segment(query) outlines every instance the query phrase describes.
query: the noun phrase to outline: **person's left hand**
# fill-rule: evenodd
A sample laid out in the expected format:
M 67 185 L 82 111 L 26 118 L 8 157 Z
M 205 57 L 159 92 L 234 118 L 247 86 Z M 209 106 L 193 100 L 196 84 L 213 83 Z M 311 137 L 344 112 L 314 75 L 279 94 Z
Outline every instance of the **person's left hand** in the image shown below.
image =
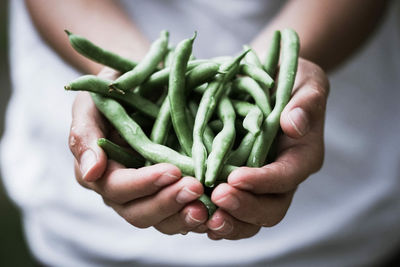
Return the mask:
M 281 114 L 280 123 L 283 132 L 278 141 L 278 153 L 275 161 L 260 168 L 240 167 L 229 175 L 227 183 L 219 184 L 212 193 L 212 200 L 219 208 L 207 223 L 208 229 L 207 233 L 209 238 L 214 240 L 223 239 L 229 239 L 233 240 L 251 237 L 257 233 L 261 227 L 271 227 L 280 222 L 286 214 L 297 186 L 310 175 L 320 169 L 323 163 L 324 151 L 323 135 L 326 105 L 329 89 L 329 83 L 325 74 L 319 66 L 300 58 L 296 80 L 291 100 Z

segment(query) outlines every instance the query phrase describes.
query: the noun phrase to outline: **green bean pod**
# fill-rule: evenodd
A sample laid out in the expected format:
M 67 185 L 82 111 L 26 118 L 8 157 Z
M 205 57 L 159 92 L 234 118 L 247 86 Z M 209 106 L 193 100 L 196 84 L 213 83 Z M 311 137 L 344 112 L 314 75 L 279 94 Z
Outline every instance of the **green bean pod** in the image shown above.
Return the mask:
M 192 51 L 192 47 L 197 33 L 191 38 L 181 41 L 177 46 L 174 53 L 174 57 L 172 61 L 170 74 L 169 77 L 169 89 L 168 94 L 172 124 L 181 146 L 187 155 L 191 156 L 193 140 L 192 139 L 192 133 L 189 128 L 188 121 L 185 110 L 186 104 L 186 95 L 185 88 L 186 82 L 185 75 L 188 61 Z
M 152 43 L 148 52 L 142 60 L 138 63 L 136 67 L 122 75 L 109 85 L 110 89 L 113 89 L 119 91 L 127 91 L 132 89 L 139 85 L 144 81 L 152 74 L 164 57 L 167 52 L 168 46 L 169 33 L 166 31 L 162 31 L 158 39 Z
M 256 81 L 249 77 L 241 77 L 236 79 L 235 79 L 233 83 L 233 90 L 237 92 L 243 92 L 249 94 L 254 100 L 256 104 L 260 109 L 263 113 L 264 116 L 266 117 L 270 114 L 271 110 L 269 95 L 260 87 Z
M 240 74 L 249 76 L 250 77 L 262 85 L 263 88 L 268 89 L 273 87 L 274 85 L 274 80 L 269 76 L 267 72 L 266 72 L 261 68 L 251 64 L 243 63 L 240 67 Z
M 170 67 L 170 66 L 172 62 L 173 56 L 174 56 L 175 46 L 170 46 L 172 47 L 169 47 L 167 52 L 164 58 L 164 68 Z
M 171 71 L 170 66 L 167 67 L 162 69 L 151 74 L 149 78 L 144 81 L 137 89 L 137 92 L 142 95 L 149 92 L 152 92 L 154 88 L 158 88 L 169 85 L 168 84 L 170 71 Z M 211 62 L 207 60 L 192 60 L 194 61 L 189 61 L 187 65 L 187 71 L 189 71 L 201 64 Z
M 162 104 L 157 117 L 154 123 L 150 136 L 150 140 L 158 144 L 165 144 L 169 131 L 171 127 L 171 124 L 170 109 L 168 96 L 166 99 L 165 97 L 163 104 Z
M 282 57 L 278 79 L 276 94 L 276 103 L 271 113 L 264 121 L 261 133 L 257 138 L 254 145 L 248 160 L 247 165 L 253 167 L 259 167 L 264 164 L 270 147 L 279 129 L 280 123 L 280 115 L 286 105 L 289 101 L 294 83 L 297 71 L 299 51 L 299 39 L 297 33 L 289 28 L 282 31 Z
M 203 137 L 206 126 L 212 115 L 223 92 L 227 82 L 230 81 L 237 72 L 239 64 L 248 51 L 245 51 L 237 57 L 232 60 L 221 65 L 219 70 L 220 74 L 216 76 L 216 79 L 208 84 L 207 88 L 202 97 L 200 102 L 198 111 L 196 115 L 193 133 L 193 140 L 192 153 L 195 169 L 195 175 L 198 180 L 203 183 L 205 174 L 206 166 L 207 151 L 203 142 Z
M 243 166 L 247 161 L 250 154 L 255 141 L 257 135 L 252 134 L 254 133 L 248 132 L 243 138 L 237 148 L 229 154 L 227 161 L 227 164 L 229 164 L 237 166 Z
M 213 78 L 215 77 L 219 70 L 220 64 L 213 62 L 206 62 L 208 63 L 204 63 L 197 66 L 191 70 L 186 74 L 186 90 L 191 90 L 199 85 L 200 85 L 209 81 Z
M 72 33 L 67 30 L 65 30 L 68 36 L 71 46 L 79 53 L 87 58 L 99 63 L 110 67 L 123 73 L 127 72 L 133 69 L 137 64 L 137 62 L 132 61 L 110 51 L 103 49 L 91 42 L 87 39 L 78 35 Z
M 208 218 L 211 218 L 215 211 L 216 211 L 217 207 L 211 200 L 210 197 L 205 194 L 201 195 L 198 200 L 202 202 L 206 207 L 208 212 Z
M 122 106 L 116 101 L 110 98 L 104 97 L 95 93 L 91 93 L 92 98 L 96 106 L 99 110 L 107 119 L 134 150 L 148 160 L 157 163 L 163 163 L 163 162 L 172 164 L 178 167 L 184 173 L 188 175 L 194 175 L 194 169 L 193 160 L 189 157 L 182 155 L 168 147 L 151 142 L 137 123 L 131 119 Z M 236 169 L 237 167 L 230 165 L 225 165 L 221 172 L 222 179 L 226 179 L 230 172 Z
M 228 97 L 224 94 L 219 102 L 217 109 L 217 113 L 219 117 L 223 123 L 223 127 L 221 131 L 217 134 L 213 142 L 212 146 L 212 150 L 207 159 L 207 166 L 205 176 L 205 185 L 209 187 L 215 186 L 214 185 L 220 170 L 225 163 L 227 156 L 231 149 L 233 145 L 235 138 L 235 123 L 236 115 L 233 107 L 231 102 Z
M 110 159 L 115 161 L 129 168 L 138 168 L 143 166 L 143 160 L 139 158 L 133 153 L 105 138 L 100 138 L 97 140 L 97 144 L 104 150 L 107 155 L 108 159 Z
M 109 97 L 116 99 L 132 107 L 146 115 L 152 118 L 156 118 L 158 114 L 159 110 L 158 106 L 152 102 L 144 98 L 137 94 L 133 93 L 129 91 L 124 94 L 119 93 L 114 91 L 110 91 L 108 86 L 110 82 L 109 80 L 103 79 L 93 75 L 84 75 L 71 82 L 69 85 L 65 86 L 65 90 L 82 91 L 87 91 L 97 93 Z
M 232 103 L 234 107 L 236 113 L 240 116 L 244 117 L 243 124 L 243 128 L 250 132 L 254 134 L 254 135 L 259 133 L 261 129 L 260 128 L 262 124 L 263 120 L 263 115 L 259 107 L 256 106 L 250 103 L 243 101 L 234 100 Z
M 280 31 L 275 31 L 274 33 L 264 61 L 263 68 L 271 77 L 275 77 L 276 73 L 276 70 L 278 65 L 280 52 L 280 43 L 281 35 Z
M 210 153 L 212 149 L 212 145 L 214 138 L 215 137 L 212 129 L 207 125 L 204 132 L 203 141 L 206 147 L 208 153 Z M 190 123 L 192 126 L 192 128 L 194 128 L 194 124 L 195 118 L 198 108 L 198 107 L 197 103 L 193 101 L 189 101 L 189 102 L 188 106 L 191 114 L 191 116 L 187 116 L 190 118 Z
M 249 50 L 249 51 L 246 55 L 244 59 L 244 61 L 250 64 L 252 64 L 260 68 L 263 66 L 259 58 L 253 49 L 248 45 L 244 45 L 243 47 L 244 51 Z

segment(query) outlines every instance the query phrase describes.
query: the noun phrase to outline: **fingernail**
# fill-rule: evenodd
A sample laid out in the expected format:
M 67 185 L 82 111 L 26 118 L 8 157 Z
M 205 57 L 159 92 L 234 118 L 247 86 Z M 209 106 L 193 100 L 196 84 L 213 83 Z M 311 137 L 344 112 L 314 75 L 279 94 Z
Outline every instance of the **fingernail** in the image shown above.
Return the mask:
M 177 202 L 182 204 L 187 203 L 196 199 L 199 197 L 200 197 L 200 195 L 190 190 L 189 188 L 185 187 L 183 188 L 182 188 L 178 194 L 177 193 L 176 200 Z
M 288 117 L 289 120 L 292 125 L 300 136 L 304 136 L 308 131 L 309 129 L 309 125 L 307 116 L 305 112 L 302 108 L 297 107 L 289 112 Z
M 233 211 L 238 209 L 240 205 L 240 203 L 238 199 L 234 196 L 230 194 L 227 194 L 227 195 L 219 199 L 215 200 L 215 204 L 227 210 Z
M 233 230 L 233 226 L 228 222 L 224 220 L 219 226 L 211 228 L 211 226 L 209 229 L 215 232 L 218 232 L 218 234 L 228 234 Z
M 82 154 L 82 155 L 80 159 L 80 168 L 81 172 L 83 175 L 83 179 L 85 179 L 88 173 L 93 167 L 96 164 L 97 160 L 96 154 L 95 154 L 93 150 L 89 149 Z
M 190 226 L 195 226 L 200 224 L 204 221 L 200 220 L 199 220 L 193 217 L 192 216 L 189 211 L 189 213 L 185 216 L 185 222 Z
M 250 191 L 248 190 L 253 190 L 253 186 L 251 184 L 244 182 L 241 181 L 233 184 L 231 184 L 233 187 L 240 188 L 240 189 Z
M 176 176 L 167 172 L 165 173 L 164 173 L 153 183 L 157 186 L 162 187 L 160 186 L 165 186 L 172 183 L 178 179 L 178 176 Z

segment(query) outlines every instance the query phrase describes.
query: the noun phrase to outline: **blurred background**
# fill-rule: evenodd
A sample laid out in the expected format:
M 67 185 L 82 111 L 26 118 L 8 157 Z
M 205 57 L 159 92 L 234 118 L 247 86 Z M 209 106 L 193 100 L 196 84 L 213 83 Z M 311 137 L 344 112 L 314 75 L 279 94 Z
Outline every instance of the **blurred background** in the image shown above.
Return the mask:
M 26 245 L 23 235 L 20 217 L 17 209 L 14 205 L 8 198 L 3 186 L 2 181 L 0 184 L 0 253 L 0 266 L 34 266 L 33 262 Z M 8 1 L 2 0 L 0 2 L 0 136 L 2 135 L 4 128 L 4 114 L 10 94 L 10 85 L 8 69 L 7 34 L 7 11 Z

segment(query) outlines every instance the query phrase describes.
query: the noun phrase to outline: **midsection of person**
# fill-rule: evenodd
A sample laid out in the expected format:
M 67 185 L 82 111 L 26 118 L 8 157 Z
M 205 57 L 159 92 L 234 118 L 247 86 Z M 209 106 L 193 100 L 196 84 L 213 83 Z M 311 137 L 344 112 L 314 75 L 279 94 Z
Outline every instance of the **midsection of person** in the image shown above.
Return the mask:
M 152 229 L 135 229 L 105 205 L 99 196 L 80 187 L 73 178 L 72 159 L 67 147 L 67 140 L 72 96 L 63 92 L 62 86 L 80 74 L 66 65 L 41 39 L 31 24 L 22 1 L 12 1 L 11 46 L 12 77 L 14 90 L 8 113 L 7 130 L 2 145 L 2 161 L 5 183 L 12 198 L 22 208 L 27 237 L 34 254 L 45 264 L 61 266 L 129 264 L 167 264 L 234 265 L 271 263 L 275 266 L 291 266 L 295 260 L 298 266 L 322 265 L 327 266 L 341 266 L 353 263 L 357 265 L 362 263 L 362 256 L 366 253 L 377 259 L 386 255 L 388 250 L 375 251 L 374 245 L 359 241 L 366 234 L 383 242 L 384 238 L 399 239 L 374 229 L 373 223 L 392 227 L 399 218 L 367 217 L 378 206 L 382 215 L 389 211 L 383 206 L 396 195 L 395 187 L 399 188 L 394 166 L 382 159 L 384 149 L 394 162 L 400 158 L 396 151 L 387 149 L 394 145 L 391 140 L 399 126 L 392 125 L 392 131 L 380 131 L 379 141 L 368 132 L 378 124 L 383 129 L 386 125 L 380 118 L 389 115 L 378 108 L 385 103 L 392 112 L 400 112 L 394 101 L 396 78 L 394 70 L 399 70 L 398 64 L 393 61 L 382 62 L 369 56 L 371 51 L 379 51 L 387 40 L 398 42 L 386 29 L 393 29 L 395 13 L 391 12 L 373 41 L 340 72 L 333 74 L 331 94 L 327 112 L 326 161 L 324 169 L 300 186 L 286 217 L 278 226 L 260 231 L 254 238 L 238 241 L 210 241 L 205 235 L 167 236 Z M 190 36 L 197 29 L 198 35 L 194 48 L 194 55 L 198 58 L 234 54 L 253 38 L 279 9 L 285 1 L 121 1 L 144 34 L 154 40 L 161 29 L 169 29 L 173 43 Z M 370 120 L 363 118 L 365 107 L 350 102 L 361 100 L 375 108 Z M 372 164 L 366 155 L 372 148 L 377 158 Z M 318 256 L 328 245 L 335 248 L 323 257 Z M 367 64 L 366 73 L 374 73 L 376 77 L 369 75 L 357 78 L 347 74 L 362 75 Z M 346 250 L 350 244 L 357 247 L 353 255 L 348 255 Z M 348 242 L 347 235 L 354 234 L 355 243 Z M 395 52 L 395 42 L 385 50 Z M 376 176 L 385 168 L 385 179 Z M 48 105 L 38 105 L 36 101 L 44 99 Z M 29 44 L 34 53 L 21 44 Z M 365 225 L 365 216 L 373 222 Z M 375 88 L 382 83 L 386 88 Z M 388 94 L 376 91 L 388 90 Z M 392 71 L 384 72 L 383 67 Z

